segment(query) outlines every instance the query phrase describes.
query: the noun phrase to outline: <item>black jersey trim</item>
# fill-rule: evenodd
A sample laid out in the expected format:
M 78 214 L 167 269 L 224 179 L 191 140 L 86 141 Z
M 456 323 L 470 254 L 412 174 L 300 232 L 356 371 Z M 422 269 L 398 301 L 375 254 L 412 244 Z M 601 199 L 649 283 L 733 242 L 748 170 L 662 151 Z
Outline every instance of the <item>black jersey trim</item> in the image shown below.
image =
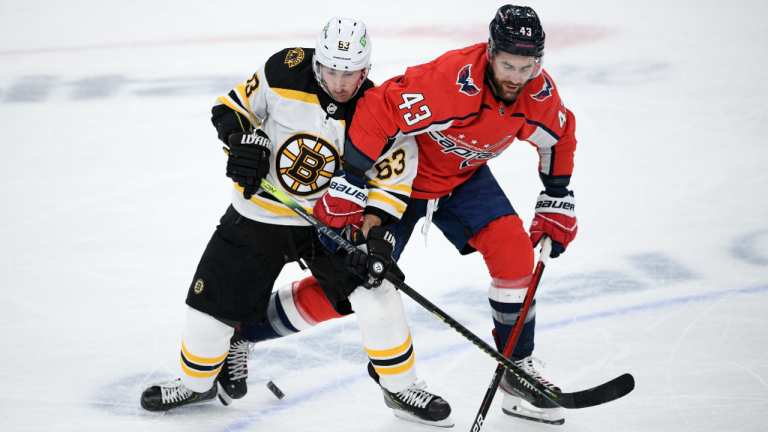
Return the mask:
M 555 176 L 549 175 L 539 172 L 540 179 L 545 187 L 556 188 L 566 187 L 570 184 L 571 175 Z
M 433 122 L 424 127 L 405 133 L 407 135 L 411 135 L 416 134 L 434 125 L 439 125 L 447 123 L 456 120 L 464 120 L 476 116 L 480 114 L 479 110 L 478 112 L 472 113 L 462 117 L 454 117 L 441 121 L 437 122 Z
M 543 130 L 549 134 L 558 141 L 560 140 L 560 136 L 559 136 L 546 126 L 543 124 L 539 122 L 531 120 L 525 117 L 525 115 L 521 113 L 514 113 L 510 115 L 512 116 L 510 117 L 517 117 L 522 118 L 529 124 L 535 125 L 542 128 Z

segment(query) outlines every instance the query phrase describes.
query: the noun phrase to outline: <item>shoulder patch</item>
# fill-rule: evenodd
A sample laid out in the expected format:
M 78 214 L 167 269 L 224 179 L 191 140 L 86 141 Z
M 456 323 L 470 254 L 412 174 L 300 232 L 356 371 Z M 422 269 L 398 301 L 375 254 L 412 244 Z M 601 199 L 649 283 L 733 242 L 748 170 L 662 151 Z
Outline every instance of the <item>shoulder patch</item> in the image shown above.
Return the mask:
M 271 56 L 264 65 L 264 76 L 260 77 L 264 83 L 268 83 L 269 87 L 273 89 L 277 88 L 302 92 L 307 93 L 316 93 L 321 90 L 315 79 L 311 60 L 314 52 L 314 48 L 297 48 L 287 48 L 280 51 Z
M 289 50 L 285 58 L 284 63 L 288 65 L 290 69 L 291 68 L 297 65 L 302 62 L 305 57 L 305 54 L 302 48 L 295 48 L 290 50 Z
M 544 86 L 543 84 L 542 90 L 535 94 L 531 94 L 531 97 L 535 100 L 539 101 L 539 102 L 543 101 L 551 96 L 552 96 L 552 92 L 553 84 L 545 74 L 542 74 L 545 81 Z
M 459 71 L 456 84 L 461 86 L 459 91 L 470 96 L 476 95 L 480 93 L 480 89 L 474 84 L 473 78 L 471 78 L 471 68 L 472 64 L 466 65 Z

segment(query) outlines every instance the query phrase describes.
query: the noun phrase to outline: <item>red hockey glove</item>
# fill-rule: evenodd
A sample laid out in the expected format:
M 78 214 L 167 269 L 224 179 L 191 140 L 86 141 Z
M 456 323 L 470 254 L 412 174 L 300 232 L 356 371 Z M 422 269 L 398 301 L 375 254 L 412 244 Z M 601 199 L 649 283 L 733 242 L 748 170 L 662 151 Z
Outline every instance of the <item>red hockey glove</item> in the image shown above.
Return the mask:
M 341 170 L 337 170 L 332 178 L 328 190 L 315 204 L 313 211 L 315 217 L 331 228 L 341 228 L 352 224 L 358 228 L 362 225 L 364 207 L 367 203 L 368 193 L 365 181 Z
M 576 236 L 578 225 L 575 213 L 575 199 L 572 192 L 564 188 L 547 188 L 546 192 L 542 191 L 538 198 L 536 206 L 536 213 L 530 228 L 530 237 L 534 248 L 545 234 L 552 238 L 552 249 L 549 257 L 555 258 L 565 251 L 568 245 Z

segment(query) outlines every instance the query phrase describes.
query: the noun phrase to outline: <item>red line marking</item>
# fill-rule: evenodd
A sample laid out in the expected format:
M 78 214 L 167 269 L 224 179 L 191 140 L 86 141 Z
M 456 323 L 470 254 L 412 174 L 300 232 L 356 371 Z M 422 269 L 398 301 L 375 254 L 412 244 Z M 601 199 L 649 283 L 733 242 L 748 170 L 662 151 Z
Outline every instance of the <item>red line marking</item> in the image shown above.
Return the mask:
M 245 43 L 274 40 L 300 40 L 311 41 L 316 37 L 316 33 L 303 32 L 299 33 L 264 34 L 171 40 L 120 42 L 120 43 L 73 46 L 66 46 L 0 51 L 0 56 L 30 55 L 100 50 L 127 49 L 136 49 L 191 45 L 233 43 Z M 467 45 L 487 40 L 487 29 L 485 24 L 478 24 L 470 25 L 464 24 L 460 30 L 449 26 L 439 27 L 382 28 L 375 30 L 374 38 L 435 38 L 456 40 Z M 548 25 L 546 48 L 556 50 L 572 46 L 595 41 L 610 35 L 615 31 L 606 27 L 582 25 L 567 25 Z

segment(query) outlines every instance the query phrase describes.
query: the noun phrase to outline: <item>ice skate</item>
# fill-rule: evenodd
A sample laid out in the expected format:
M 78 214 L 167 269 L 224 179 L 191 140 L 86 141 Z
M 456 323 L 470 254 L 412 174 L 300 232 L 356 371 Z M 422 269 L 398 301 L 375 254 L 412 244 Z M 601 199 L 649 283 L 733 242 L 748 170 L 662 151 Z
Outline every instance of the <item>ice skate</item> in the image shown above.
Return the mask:
M 198 393 L 189 389 L 182 383 L 180 378 L 177 379 L 157 382 L 145 388 L 141 397 L 141 406 L 148 411 L 165 411 L 185 405 L 202 402 L 213 399 L 217 393 L 217 388 L 215 384 L 210 390 L 203 393 Z
M 386 405 L 392 409 L 395 416 L 406 420 L 439 427 L 448 428 L 453 427 L 454 423 L 450 416 L 451 410 L 450 406 L 444 399 L 425 390 L 426 384 L 422 381 L 415 384 L 402 392 L 392 393 L 385 388 L 381 387 Z M 369 375 L 379 384 L 378 375 L 369 362 L 368 369 Z
M 253 344 L 246 340 L 241 331 L 237 327 L 230 341 L 230 348 L 221 371 L 217 377 L 218 397 L 222 404 L 226 406 L 232 403 L 234 399 L 239 399 L 245 396 L 247 392 L 247 384 L 246 382 L 248 374 L 247 363 L 251 356 L 251 349 Z
M 556 425 L 564 424 L 564 409 L 554 404 L 527 384 L 517 379 L 513 374 L 505 370 L 500 386 L 504 394 L 502 402 L 502 410 L 506 414 L 532 421 Z M 561 391 L 558 387 L 543 378 L 533 365 L 534 360 L 544 367 L 544 362 L 530 356 L 523 359 L 511 358 L 513 362 L 541 383 L 552 390 Z

